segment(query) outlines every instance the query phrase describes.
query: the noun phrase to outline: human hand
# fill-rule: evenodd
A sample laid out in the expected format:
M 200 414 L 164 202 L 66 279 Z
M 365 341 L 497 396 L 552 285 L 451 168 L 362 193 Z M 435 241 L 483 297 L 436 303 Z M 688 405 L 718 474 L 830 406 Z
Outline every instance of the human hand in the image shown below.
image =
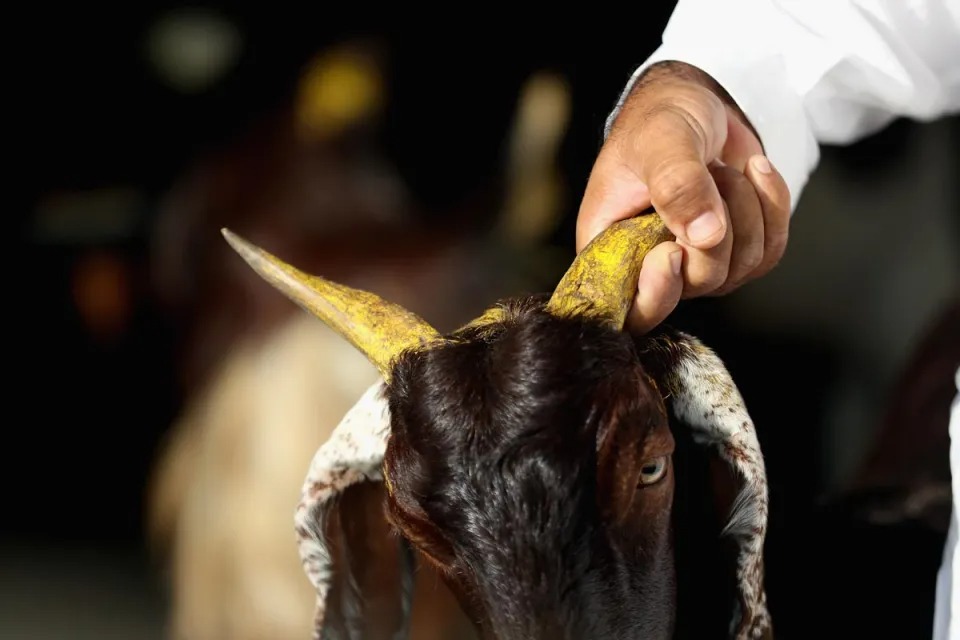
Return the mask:
M 638 284 L 638 292 L 628 318 L 628 329 L 643 334 L 662 322 L 683 298 L 725 294 L 771 270 L 781 259 L 787 244 L 790 213 L 790 195 L 785 181 L 765 157 L 759 138 L 735 103 L 711 77 L 694 67 L 676 61 L 652 65 L 636 84 L 614 122 L 592 170 L 578 216 L 576 242 L 578 252 L 612 223 L 635 215 L 653 206 L 677 240 L 657 245 L 644 260 Z

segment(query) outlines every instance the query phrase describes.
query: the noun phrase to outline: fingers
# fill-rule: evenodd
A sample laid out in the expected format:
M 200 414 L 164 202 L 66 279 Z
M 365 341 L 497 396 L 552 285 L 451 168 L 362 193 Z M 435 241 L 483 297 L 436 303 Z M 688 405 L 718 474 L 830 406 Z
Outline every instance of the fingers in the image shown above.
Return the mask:
M 683 257 L 683 250 L 676 242 L 664 242 L 652 249 L 645 257 L 638 281 L 638 288 L 632 308 L 627 318 L 627 330 L 639 335 L 647 333 L 667 318 L 679 302 L 683 288 L 681 273 Z
M 743 173 L 749 159 L 754 156 L 763 154 L 763 149 L 759 141 L 751 129 L 735 114 L 731 108 L 727 107 L 727 138 L 721 156 L 725 164 Z
M 790 213 L 790 201 L 789 192 L 785 182 L 763 155 L 755 155 L 746 163 L 744 174 L 726 167 L 714 170 L 719 190 L 728 206 L 733 230 L 733 244 L 727 281 L 711 295 L 724 295 L 754 279 L 763 276 L 779 263 L 785 251 L 789 228 Z
M 733 233 L 726 233 L 722 238 L 720 244 L 712 248 L 704 250 L 694 248 L 682 242 L 678 243 L 685 249 L 685 260 L 682 274 L 684 283 L 682 298 L 687 299 L 711 294 L 725 284 L 728 278 L 733 241 Z M 721 205 L 724 217 L 729 219 L 729 214 L 726 204 L 721 200 Z
M 750 275 L 750 279 L 764 275 L 777 265 L 784 255 L 788 240 L 790 217 L 790 193 L 785 181 L 779 173 L 764 156 L 760 155 L 751 158 L 747 165 L 745 176 L 753 185 L 758 195 L 762 211 L 764 230 L 764 253 L 762 261 Z
M 758 268 L 764 258 L 765 240 L 764 221 L 759 196 L 754 186 L 746 176 L 738 170 L 725 166 L 718 166 L 711 170 L 719 190 L 727 206 L 731 222 L 732 245 L 726 279 L 722 286 L 713 291 L 712 295 L 722 295 L 736 288 Z

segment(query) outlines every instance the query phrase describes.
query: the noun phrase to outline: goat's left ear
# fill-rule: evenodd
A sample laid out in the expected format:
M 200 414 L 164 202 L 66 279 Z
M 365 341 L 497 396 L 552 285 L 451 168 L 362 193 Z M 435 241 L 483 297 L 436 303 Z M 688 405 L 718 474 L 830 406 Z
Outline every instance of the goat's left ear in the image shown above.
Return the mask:
M 326 443 L 320 448 L 312 461 L 295 517 L 297 540 L 304 568 L 317 593 L 314 627 L 314 640 L 374 638 L 389 639 L 406 636 L 413 588 L 413 556 L 405 540 L 391 532 L 383 510 L 385 490 L 382 480 L 381 466 L 390 429 L 387 404 L 382 395 L 383 383 L 379 382 L 369 389 L 346 415 Z
M 733 542 L 736 548 L 736 578 L 737 600 L 730 630 L 731 639 L 772 638 L 772 628 L 766 601 L 763 554 L 768 522 L 768 489 L 764 461 L 754 425 L 738 389 L 720 358 L 692 336 L 663 327 L 650 336 L 638 339 L 641 359 L 668 398 L 668 406 L 677 421 L 690 427 L 693 442 L 711 451 L 720 464 L 721 477 L 715 479 L 712 487 L 716 501 L 728 512 L 722 534 Z
M 326 522 L 326 542 L 329 550 L 331 565 L 329 588 L 323 608 L 322 630 L 318 616 L 316 633 L 319 638 L 393 639 L 407 636 L 413 582 L 412 553 L 406 541 L 392 532 L 383 512 L 385 492 L 382 482 L 366 481 L 349 486 L 339 497 L 328 512 Z

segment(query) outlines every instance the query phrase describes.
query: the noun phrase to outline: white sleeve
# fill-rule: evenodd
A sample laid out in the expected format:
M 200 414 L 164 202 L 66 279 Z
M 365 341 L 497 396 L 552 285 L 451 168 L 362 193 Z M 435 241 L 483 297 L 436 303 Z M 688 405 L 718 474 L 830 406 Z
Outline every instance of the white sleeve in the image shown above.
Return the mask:
M 676 60 L 694 65 L 714 77 L 733 97 L 760 135 L 769 158 L 787 180 L 794 208 L 819 158 L 819 144 L 848 144 L 877 131 L 901 116 L 925 122 L 960 110 L 960 0 L 679 0 L 664 32 L 661 46 L 636 70 L 607 121 L 606 133 L 636 78 L 655 61 Z

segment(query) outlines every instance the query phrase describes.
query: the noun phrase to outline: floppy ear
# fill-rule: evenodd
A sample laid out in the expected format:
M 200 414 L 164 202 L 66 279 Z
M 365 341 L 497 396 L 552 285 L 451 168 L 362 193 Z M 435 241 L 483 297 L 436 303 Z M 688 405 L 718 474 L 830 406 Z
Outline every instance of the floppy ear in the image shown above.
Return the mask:
M 641 359 L 666 396 L 669 409 L 677 422 L 689 427 L 692 440 L 704 450 L 713 465 L 709 474 L 714 499 L 724 515 L 722 535 L 733 543 L 736 569 L 735 580 L 736 601 L 729 631 L 731 639 L 772 638 L 772 625 L 767 608 L 763 556 L 768 517 L 768 489 L 764 461 L 754 425 L 736 385 L 720 358 L 692 336 L 664 327 L 656 332 L 637 340 Z
M 304 484 L 295 519 L 298 546 L 304 568 L 317 593 L 314 640 L 376 638 L 393 639 L 406 637 L 413 586 L 412 554 L 405 541 L 392 533 L 384 514 L 381 464 L 389 433 L 389 417 L 381 380 L 372 386 L 346 415 L 326 443 L 317 451 Z
M 413 557 L 407 541 L 393 533 L 383 514 L 384 488 L 381 482 L 364 481 L 350 486 L 334 502 L 327 514 L 326 538 L 331 560 L 331 576 L 322 629 L 316 630 L 321 638 L 393 639 L 407 637 L 413 576 L 412 565 Z

